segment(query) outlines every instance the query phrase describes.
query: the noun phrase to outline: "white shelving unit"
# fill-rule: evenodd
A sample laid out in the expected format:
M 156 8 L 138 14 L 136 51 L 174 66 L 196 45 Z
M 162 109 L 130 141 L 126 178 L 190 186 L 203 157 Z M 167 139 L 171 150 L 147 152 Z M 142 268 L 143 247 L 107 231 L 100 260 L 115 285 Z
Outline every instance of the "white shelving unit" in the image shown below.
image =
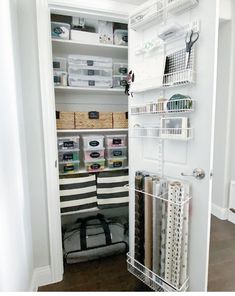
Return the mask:
M 94 133 L 98 132 L 100 133 L 107 132 L 112 132 L 110 133 L 117 132 L 126 132 L 129 130 L 127 129 L 77 129 L 79 130 L 73 129 L 75 130 L 57 130 L 58 135 L 60 133 L 73 133 L 71 134 L 76 133 Z
M 75 93 L 79 94 L 102 95 L 120 95 L 124 94 L 124 89 L 122 88 L 90 88 L 80 87 L 62 86 L 55 86 L 55 92 L 58 93 Z

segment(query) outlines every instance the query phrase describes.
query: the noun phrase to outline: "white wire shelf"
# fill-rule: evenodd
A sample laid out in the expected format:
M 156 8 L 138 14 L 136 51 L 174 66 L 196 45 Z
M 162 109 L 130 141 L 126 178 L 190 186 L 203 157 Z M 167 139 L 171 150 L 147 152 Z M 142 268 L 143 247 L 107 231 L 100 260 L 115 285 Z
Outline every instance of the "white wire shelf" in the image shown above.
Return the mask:
M 145 196 L 149 196 L 153 198 L 161 200 L 173 205 L 181 207 L 185 205 L 187 203 L 192 199 L 192 195 L 190 194 L 184 193 L 183 197 L 182 195 L 182 200 L 179 202 L 175 202 L 168 199 L 168 192 L 163 193 L 159 195 L 155 195 L 145 192 L 146 191 L 136 189 L 134 185 L 126 185 L 125 187 L 130 189 L 128 190 L 136 192 L 143 194 Z
M 125 128 L 121 129 L 82 129 L 66 130 L 57 130 L 57 133 L 70 133 L 68 134 L 86 133 L 103 132 L 127 132 L 128 130 L 128 128 Z
M 129 134 L 130 134 L 130 138 L 145 138 L 160 139 L 177 140 L 186 141 L 192 139 L 193 135 L 193 129 L 191 128 L 171 128 L 151 127 L 137 127 L 139 128 L 133 127 L 135 128 L 130 129 Z
M 183 70 L 182 70 L 167 74 L 164 74 L 160 80 L 158 76 L 158 78 L 153 80 L 143 81 L 142 82 L 140 86 L 141 87 L 137 87 L 133 86 L 131 90 L 134 93 L 139 93 L 147 91 L 156 90 L 164 90 L 162 89 L 177 87 L 191 84 L 195 83 L 196 79 L 196 72 L 191 69 L 185 69 Z M 161 84 L 158 84 L 157 81 L 162 81 Z
M 131 253 L 127 253 L 127 267 L 128 271 L 134 275 L 148 286 L 155 291 L 159 291 L 160 288 L 164 291 L 169 292 L 175 292 L 173 291 L 180 292 L 186 292 L 189 286 L 189 278 L 186 279 L 186 280 L 180 288 L 175 287 L 171 284 L 159 276 L 139 262 L 133 258 L 130 254 Z
M 87 171 L 85 168 L 82 168 L 80 169 L 76 172 L 67 173 L 63 174 L 61 173 L 59 174 L 60 176 L 73 175 L 88 173 L 98 173 L 110 171 L 114 171 L 125 170 L 129 169 L 128 165 L 127 167 L 115 168 L 108 168 L 106 167 L 102 170 Z
M 56 92 L 66 92 L 84 94 L 88 94 L 86 93 L 97 95 L 125 95 L 124 93 L 124 89 L 116 88 L 106 88 L 88 87 L 80 87 L 62 86 L 55 86 L 54 88 Z
M 145 105 L 133 106 L 131 108 L 131 115 L 136 115 L 151 114 L 162 115 L 167 114 L 167 115 L 183 113 L 190 113 L 194 111 L 195 107 L 195 101 L 190 98 L 186 98 L 186 99 L 165 100 L 154 103 L 149 103 Z

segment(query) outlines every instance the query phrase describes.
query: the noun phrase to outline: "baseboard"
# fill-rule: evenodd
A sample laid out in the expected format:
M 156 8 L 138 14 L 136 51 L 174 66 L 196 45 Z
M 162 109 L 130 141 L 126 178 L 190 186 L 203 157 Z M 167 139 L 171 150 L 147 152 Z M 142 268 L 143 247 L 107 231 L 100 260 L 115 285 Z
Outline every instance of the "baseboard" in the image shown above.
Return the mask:
M 46 266 L 38 268 L 37 268 L 34 270 L 31 282 L 30 291 L 35 292 L 38 290 L 38 287 L 46 285 L 52 283 L 52 278 L 50 266 Z
M 228 212 L 229 212 L 227 208 L 223 208 L 218 206 L 214 204 L 212 204 L 212 214 L 218 218 L 218 219 L 223 220 L 228 220 Z

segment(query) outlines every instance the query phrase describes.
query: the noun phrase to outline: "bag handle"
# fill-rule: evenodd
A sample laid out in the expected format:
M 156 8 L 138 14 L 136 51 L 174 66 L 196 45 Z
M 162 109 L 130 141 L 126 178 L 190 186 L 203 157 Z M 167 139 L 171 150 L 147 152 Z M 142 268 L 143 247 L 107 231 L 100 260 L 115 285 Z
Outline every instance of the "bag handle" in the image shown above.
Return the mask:
M 81 224 L 80 237 L 81 250 L 86 250 L 87 248 L 86 232 L 87 228 L 87 222 L 93 220 L 100 220 L 101 225 L 104 231 L 106 241 L 106 245 L 110 245 L 112 242 L 109 226 L 105 219 L 103 215 L 99 214 L 96 215 L 98 216 L 92 216 L 84 219 Z

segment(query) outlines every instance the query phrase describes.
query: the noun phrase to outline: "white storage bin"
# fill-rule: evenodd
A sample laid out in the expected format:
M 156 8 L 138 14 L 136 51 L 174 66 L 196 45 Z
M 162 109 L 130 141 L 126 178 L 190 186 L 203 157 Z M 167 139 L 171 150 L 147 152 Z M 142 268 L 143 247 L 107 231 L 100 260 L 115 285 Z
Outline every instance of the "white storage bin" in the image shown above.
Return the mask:
M 117 158 L 127 157 L 127 147 L 115 147 L 113 148 L 107 148 L 107 157 L 108 159 Z
M 79 150 L 69 150 L 65 151 L 59 151 L 58 158 L 59 158 L 59 162 L 61 163 L 65 163 L 70 162 L 79 161 L 80 157 L 79 156 Z
M 70 38 L 70 25 L 66 23 L 55 22 L 51 22 L 51 33 L 52 39 L 60 39 L 69 40 Z
M 127 158 L 125 157 L 121 158 L 119 158 L 107 159 L 107 167 L 111 169 L 123 168 L 127 167 Z
M 107 68 L 112 68 L 112 58 L 109 58 L 97 56 L 78 55 L 69 55 L 68 58 L 68 63 L 71 64 L 76 64 L 82 66 L 98 67 Z
M 127 84 L 126 76 L 113 76 L 113 87 L 116 88 L 124 88 Z
M 128 31 L 126 30 L 116 29 L 114 32 L 114 44 L 117 45 L 127 46 L 128 44 Z
M 118 75 L 126 75 L 127 77 L 128 73 L 128 64 L 126 63 L 114 63 L 113 66 L 113 75 L 117 76 Z
M 98 21 L 98 25 L 99 39 L 100 43 L 107 44 L 113 44 L 113 24 L 112 22 L 102 21 Z
M 90 136 L 85 136 L 81 137 L 83 138 L 83 146 L 84 150 L 87 149 L 92 149 L 96 148 L 96 149 L 100 148 L 99 149 L 104 147 L 103 143 L 104 141 L 104 136 L 100 135 L 88 135 Z
M 86 171 L 91 172 L 99 171 L 104 170 L 105 166 L 105 159 L 102 159 L 98 160 L 89 162 L 85 161 L 84 164 L 85 162 L 85 167 Z
M 82 31 L 76 30 L 71 30 L 71 40 L 78 41 L 81 43 L 98 44 L 99 44 L 99 35 L 98 33 L 94 33 Z
M 111 88 L 113 83 L 112 84 L 112 79 L 107 77 L 108 78 L 103 77 L 93 76 L 90 77 L 86 76 L 71 76 L 70 74 L 68 81 L 69 86 L 76 87 L 88 87 L 107 88 Z M 102 78 L 104 79 L 101 79 Z
M 92 76 L 110 77 L 111 79 L 112 75 L 112 69 L 95 67 L 83 66 L 82 67 L 75 64 L 69 64 L 68 71 L 69 75 L 73 75 Z
M 78 160 L 77 162 L 63 163 L 59 163 L 59 172 L 61 175 L 70 174 L 74 174 L 79 172 L 79 169 L 80 163 Z
M 121 135 L 109 135 L 105 136 L 105 142 L 107 147 L 125 147 L 127 143 L 127 135 L 123 135 L 125 134 Z
M 104 150 L 105 150 L 104 148 L 100 148 L 96 149 L 92 148 L 94 149 L 84 149 L 84 160 L 89 162 L 90 161 L 94 161 L 102 159 L 104 159 Z
M 68 76 L 67 72 L 61 71 L 54 71 L 53 78 L 54 76 L 54 85 L 59 86 L 67 86 Z
M 66 72 L 67 70 L 67 59 L 59 57 L 54 57 L 53 60 L 53 69 L 56 71 L 61 71 Z
M 80 137 L 78 136 L 74 137 L 59 137 L 58 140 L 58 149 L 59 151 L 64 150 L 78 150 L 79 148 L 79 141 Z

